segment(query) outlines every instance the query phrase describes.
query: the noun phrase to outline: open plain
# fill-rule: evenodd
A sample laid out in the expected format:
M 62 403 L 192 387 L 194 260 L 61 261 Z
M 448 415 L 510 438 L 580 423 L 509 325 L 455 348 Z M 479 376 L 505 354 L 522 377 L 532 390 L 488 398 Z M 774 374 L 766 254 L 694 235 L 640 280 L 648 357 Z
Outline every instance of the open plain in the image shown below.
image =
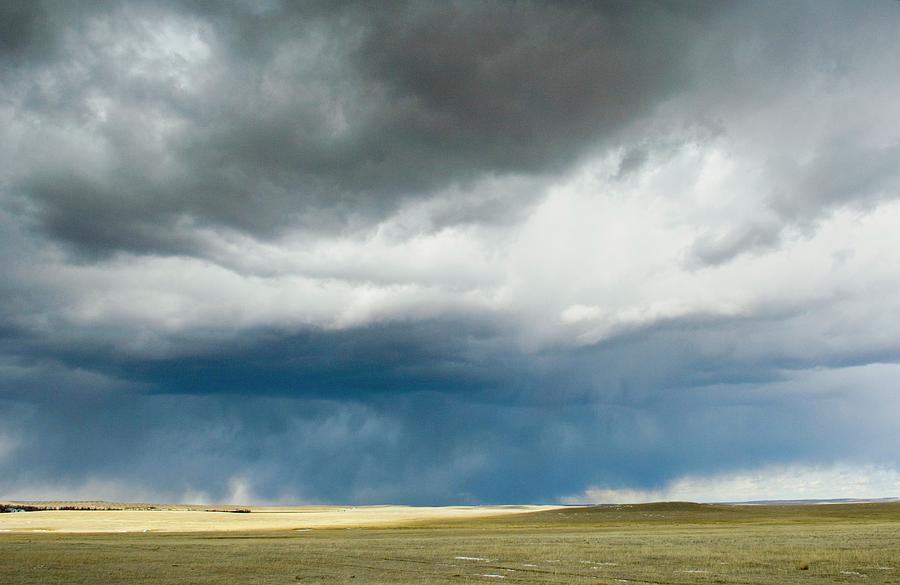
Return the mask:
M 580 507 L 482 507 L 418 508 L 385 506 L 361 507 L 251 508 L 249 514 L 197 509 L 53 511 L 0 514 L 0 552 L 0 584 L 147 583 L 195 584 L 254 583 L 376 583 L 381 584 L 483 582 L 536 583 L 717 583 L 752 584 L 791 583 L 900 583 L 900 503 L 769 506 L 743 506 L 668 503 L 624 506 Z
M 455 506 L 433 507 L 389 506 L 314 506 L 292 507 L 227 507 L 108 504 L 99 502 L 90 504 L 90 510 L 60 509 L 47 509 L 0 516 L 0 532 L 111 533 L 258 531 L 339 528 L 365 528 L 405 526 L 411 523 L 456 519 L 469 519 L 526 513 L 558 508 L 551 506 Z M 75 508 L 79 503 L 69 503 L 60 507 Z

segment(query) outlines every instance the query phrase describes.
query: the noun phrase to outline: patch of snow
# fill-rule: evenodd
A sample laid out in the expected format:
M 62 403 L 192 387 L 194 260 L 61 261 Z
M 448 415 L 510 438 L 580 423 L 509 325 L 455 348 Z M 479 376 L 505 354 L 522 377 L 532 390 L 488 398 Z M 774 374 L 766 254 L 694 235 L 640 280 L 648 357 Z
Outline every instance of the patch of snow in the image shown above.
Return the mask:
M 456 556 L 455 559 L 458 560 L 480 561 L 487 561 L 490 559 L 480 557 L 458 556 Z

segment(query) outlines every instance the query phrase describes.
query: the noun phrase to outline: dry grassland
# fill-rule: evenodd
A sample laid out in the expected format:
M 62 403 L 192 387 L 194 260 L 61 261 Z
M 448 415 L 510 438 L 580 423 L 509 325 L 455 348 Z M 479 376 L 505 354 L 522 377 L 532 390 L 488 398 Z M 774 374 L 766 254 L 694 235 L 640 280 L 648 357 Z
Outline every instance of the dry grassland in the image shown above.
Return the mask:
M 209 522 L 230 528 L 214 532 L 142 532 L 97 534 L 21 532 L 0 533 L 0 583 L 7 585 L 136 584 L 327 583 L 382 584 L 492 583 L 711 584 L 808 584 L 855 583 L 900 584 L 900 504 L 869 504 L 814 506 L 706 506 L 691 504 L 657 504 L 599 508 L 564 508 L 528 512 L 522 509 L 486 508 L 480 516 L 472 508 L 426 509 L 431 517 L 404 515 L 408 509 L 393 507 L 284 512 L 257 510 L 247 514 L 183 511 L 228 518 Z M 307 513 L 358 519 L 356 527 L 332 525 L 321 528 L 292 524 L 291 529 L 238 531 L 231 528 L 257 515 L 262 523 L 285 514 L 301 516 Z M 116 512 L 74 512 L 52 518 L 66 519 L 79 528 L 94 525 L 76 515 L 112 514 Z M 50 518 L 53 512 L 3 513 L 2 523 L 9 517 Z M 122 511 L 130 527 L 133 514 L 157 514 L 161 512 Z M 392 526 L 362 528 L 377 518 Z
M 545 506 L 471 506 L 437 507 L 381 506 L 342 507 L 314 506 L 289 508 L 247 508 L 251 513 L 240 513 L 192 509 L 138 510 L 131 509 L 115 510 L 97 508 L 88 511 L 76 510 L 52 510 L 1 514 L 0 519 L 0 532 L 32 533 L 39 532 L 74 533 L 187 532 L 248 531 L 267 531 L 353 527 L 360 528 L 404 526 L 417 522 L 469 519 L 526 513 L 557 508 Z

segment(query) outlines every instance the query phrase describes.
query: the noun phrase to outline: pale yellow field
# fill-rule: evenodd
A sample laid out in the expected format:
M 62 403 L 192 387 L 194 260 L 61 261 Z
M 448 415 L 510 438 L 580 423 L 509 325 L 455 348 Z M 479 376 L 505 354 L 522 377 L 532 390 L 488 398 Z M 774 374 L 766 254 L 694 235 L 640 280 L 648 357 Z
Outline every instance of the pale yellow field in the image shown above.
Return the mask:
M 383 506 L 338 507 L 313 506 L 290 508 L 251 508 L 251 513 L 240 513 L 188 510 L 56 510 L 0 514 L 0 533 L 43 532 L 76 533 L 178 532 L 299 530 L 322 528 L 387 527 L 425 521 L 502 516 L 555 509 L 555 506 L 468 506 L 434 507 Z

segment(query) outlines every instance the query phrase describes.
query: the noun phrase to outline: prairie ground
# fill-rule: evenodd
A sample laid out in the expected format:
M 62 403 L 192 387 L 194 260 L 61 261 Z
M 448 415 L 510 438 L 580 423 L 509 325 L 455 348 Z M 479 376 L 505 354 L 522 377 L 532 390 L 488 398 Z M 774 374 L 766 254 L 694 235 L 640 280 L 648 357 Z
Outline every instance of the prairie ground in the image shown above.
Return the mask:
M 395 521 L 388 527 L 295 528 L 279 530 L 86 534 L 42 532 L 0 532 L 0 584 L 150 583 L 193 584 L 254 583 L 329 583 L 422 584 L 467 582 L 596 583 L 754 583 L 900 583 L 900 504 L 870 504 L 799 506 L 710 506 L 691 504 L 655 504 L 630 506 L 550 509 L 505 515 L 451 515 Z M 41 511 L 2 515 L 0 525 L 10 516 L 28 517 Z M 241 518 L 267 514 L 259 511 L 228 515 Z
M 218 507 L 203 509 L 199 506 L 157 506 L 153 509 L 136 509 L 124 504 L 125 509 L 115 509 L 116 504 L 93 503 L 91 510 L 44 510 L 0 515 L 0 532 L 24 532 L 85 533 L 262 531 L 353 527 L 358 528 L 405 526 L 412 522 L 479 518 L 526 513 L 559 508 L 551 506 L 458 506 L 436 507 L 380 506 L 339 507 L 335 506 L 232 508 Z

